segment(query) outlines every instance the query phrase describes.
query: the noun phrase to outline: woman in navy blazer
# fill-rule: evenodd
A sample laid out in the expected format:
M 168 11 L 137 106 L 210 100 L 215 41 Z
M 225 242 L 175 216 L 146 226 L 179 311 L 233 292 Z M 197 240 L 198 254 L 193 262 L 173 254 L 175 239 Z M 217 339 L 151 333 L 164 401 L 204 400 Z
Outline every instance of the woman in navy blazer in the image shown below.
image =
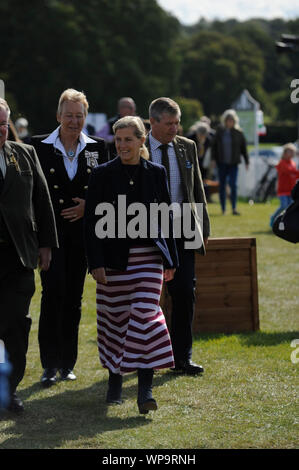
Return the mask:
M 115 140 L 118 157 L 111 161 L 101 165 L 92 172 L 87 193 L 85 211 L 85 241 L 89 270 L 97 283 L 98 346 L 101 364 L 109 370 L 109 382 L 107 396 L 107 403 L 122 403 L 122 376 L 126 373 L 138 370 L 138 396 L 137 400 L 140 413 L 144 414 L 158 407 L 152 396 L 153 369 L 172 367 L 173 361 L 172 347 L 164 316 L 159 304 L 163 280 L 167 282 L 172 279 L 178 262 L 176 247 L 172 229 L 172 215 L 168 211 L 169 236 L 164 238 L 159 222 L 153 236 L 150 229 L 153 219 L 150 214 L 151 204 L 170 203 L 166 173 L 163 166 L 147 161 L 148 153 L 144 144 L 146 132 L 140 117 L 128 116 L 118 120 L 114 126 Z M 134 238 L 130 230 L 134 224 L 134 216 L 129 214 L 130 205 L 136 203 L 141 203 L 145 216 L 140 220 L 144 227 L 138 226 L 137 232 L 144 229 L 141 237 Z M 121 219 L 126 221 L 124 234 L 122 223 Z
M 41 361 L 44 371 L 41 378 L 41 384 L 45 387 L 53 385 L 57 379 L 56 375 L 59 368 L 61 380 L 76 380 L 73 370 L 77 360 L 78 348 L 78 338 L 81 315 L 82 298 L 87 268 L 83 239 L 83 218 L 86 192 L 90 175 L 93 168 L 108 159 L 106 144 L 102 139 L 91 138 L 82 132 L 89 105 L 85 95 L 81 92 L 73 89 L 67 89 L 60 96 L 57 112 L 57 120 L 60 125 L 49 135 L 32 137 L 32 144 L 36 149 L 48 186 L 54 210 L 59 244 L 59 248 L 54 249 L 50 269 L 46 272 L 41 272 L 42 292 L 38 335 Z

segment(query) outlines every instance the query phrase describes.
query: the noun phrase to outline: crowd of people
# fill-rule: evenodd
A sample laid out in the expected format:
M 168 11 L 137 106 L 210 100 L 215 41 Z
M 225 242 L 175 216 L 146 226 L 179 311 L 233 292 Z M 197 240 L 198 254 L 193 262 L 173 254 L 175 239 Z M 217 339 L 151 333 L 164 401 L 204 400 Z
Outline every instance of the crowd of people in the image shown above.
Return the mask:
M 137 405 L 141 415 L 158 408 L 152 393 L 154 370 L 169 368 L 175 373 L 198 375 L 204 372 L 203 366 L 192 361 L 192 328 L 195 300 L 195 252 L 205 255 L 210 233 L 210 222 L 207 207 L 210 198 L 209 181 L 213 181 L 216 169 L 222 214 L 226 212 L 226 187 L 229 183 L 232 214 L 237 216 L 237 184 L 238 166 L 242 158 L 249 164 L 245 138 L 234 110 L 226 110 L 217 129 L 213 130 L 209 119 L 204 115 L 183 137 L 181 126 L 181 111 L 178 103 L 168 97 L 160 97 L 150 102 L 148 118 L 144 119 L 136 115 L 136 104 L 130 96 L 119 99 L 117 114 L 92 136 L 83 132 L 89 107 L 85 93 L 67 88 L 59 97 L 56 115 L 58 126 L 45 135 L 29 136 L 27 119 L 22 118 L 12 124 L 8 102 L 0 98 L 0 337 L 4 344 L 7 362 L 11 367 L 6 408 L 17 413 L 25 409 L 16 391 L 24 375 L 31 322 L 29 307 L 35 290 L 34 269 L 39 267 L 42 288 L 41 293 L 38 337 L 41 365 L 41 387 L 51 387 L 59 380 L 72 381 L 77 379 L 74 371 L 78 354 L 78 339 L 84 284 L 88 271 L 96 282 L 97 339 L 100 362 L 108 372 L 106 401 L 110 404 L 122 404 L 122 384 L 124 374 L 136 371 L 138 376 Z M 165 220 L 158 219 L 155 236 L 149 229 L 152 222 L 147 211 L 145 234 L 134 236 L 120 229 L 119 212 L 128 213 L 127 227 L 135 221 L 128 207 L 141 203 L 147 210 L 153 203 L 191 207 L 191 226 L 198 231 L 200 242 L 196 248 L 186 248 L 187 235 L 182 229 L 178 237 L 173 227 L 185 221 L 172 211 L 167 212 L 168 234 L 164 230 Z M 115 209 L 107 224 L 116 228 L 113 236 L 99 236 L 98 229 L 102 223 L 101 203 Z M 167 289 L 172 301 L 171 327 L 169 332 L 160 303 L 163 284 Z M 292 167 L 292 178 L 299 177 L 291 162 L 293 149 L 286 145 L 278 172 L 284 173 Z M 120 202 L 125 195 L 125 206 Z

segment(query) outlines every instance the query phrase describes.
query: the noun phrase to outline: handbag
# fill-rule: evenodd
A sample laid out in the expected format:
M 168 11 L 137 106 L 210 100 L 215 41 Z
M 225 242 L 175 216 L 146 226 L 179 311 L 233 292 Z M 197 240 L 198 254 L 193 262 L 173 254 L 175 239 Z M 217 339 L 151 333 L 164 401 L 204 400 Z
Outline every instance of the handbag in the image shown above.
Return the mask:
M 294 243 L 299 243 L 299 200 L 297 200 L 292 203 L 280 214 L 275 218 L 272 228 L 273 233 L 277 236 L 287 241 Z

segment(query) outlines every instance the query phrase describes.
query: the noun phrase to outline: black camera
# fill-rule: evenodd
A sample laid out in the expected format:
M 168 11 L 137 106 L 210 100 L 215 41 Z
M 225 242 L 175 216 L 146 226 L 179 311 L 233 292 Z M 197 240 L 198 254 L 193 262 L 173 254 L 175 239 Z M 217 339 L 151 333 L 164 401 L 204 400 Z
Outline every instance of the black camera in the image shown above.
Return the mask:
M 282 34 L 281 37 L 281 41 L 277 42 L 276 43 L 276 51 L 280 53 L 285 52 L 299 52 L 299 36 L 286 34 Z

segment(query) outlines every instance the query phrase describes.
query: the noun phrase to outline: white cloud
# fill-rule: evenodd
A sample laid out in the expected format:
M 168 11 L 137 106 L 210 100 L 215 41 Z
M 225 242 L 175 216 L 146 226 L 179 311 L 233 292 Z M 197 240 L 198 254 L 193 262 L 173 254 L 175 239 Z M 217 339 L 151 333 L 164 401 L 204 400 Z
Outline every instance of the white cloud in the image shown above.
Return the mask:
M 235 18 L 241 21 L 254 17 L 258 17 L 268 19 L 276 18 L 293 19 L 299 16 L 299 0 L 293 0 L 261 0 L 173 0 L 157 0 L 161 7 L 175 16 L 179 19 L 181 23 L 190 25 L 196 23 L 200 17 L 210 20 L 217 18 L 221 20 L 231 18 Z

